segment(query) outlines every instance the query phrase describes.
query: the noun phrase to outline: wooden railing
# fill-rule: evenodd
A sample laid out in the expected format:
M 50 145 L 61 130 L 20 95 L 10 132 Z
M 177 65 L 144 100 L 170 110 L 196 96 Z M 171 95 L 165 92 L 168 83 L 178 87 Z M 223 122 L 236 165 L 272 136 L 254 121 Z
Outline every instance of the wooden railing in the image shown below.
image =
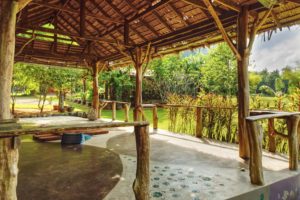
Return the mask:
M 246 118 L 249 139 L 250 155 L 250 161 L 249 165 L 251 184 L 262 185 L 264 184 L 263 170 L 262 163 L 262 138 L 263 134 L 262 127 L 259 123 L 259 121 L 268 120 L 269 140 L 270 138 L 269 149 L 271 152 L 275 152 L 276 146 L 275 139 L 275 135 L 288 139 L 289 147 L 289 170 L 298 170 L 298 135 L 300 131 L 299 124 L 300 117 L 300 113 L 268 111 L 252 111 L 251 116 Z M 286 135 L 275 130 L 274 125 L 274 119 L 279 119 L 277 118 L 286 120 L 288 134 Z
M 116 120 L 117 106 L 119 104 L 123 106 L 124 112 L 124 122 L 129 122 L 129 118 L 130 113 L 131 103 L 122 101 L 106 100 L 100 100 L 99 104 L 99 118 L 101 118 L 102 112 L 103 109 L 109 104 L 111 104 L 112 118 L 113 122 L 114 121 Z M 143 109 L 141 110 L 143 118 L 144 121 L 148 120 L 149 122 L 149 119 L 146 119 L 146 114 L 145 116 L 144 109 L 152 108 L 152 115 L 153 129 L 156 130 L 158 129 L 158 118 L 157 105 L 155 104 L 144 104 L 142 105 Z M 78 102 L 78 99 L 73 100 L 69 99 L 69 100 L 74 102 Z
M 35 126 L 23 128 L 22 129 L 21 124 L 16 123 L 16 120 L 6 120 L 4 121 L 0 121 L 0 138 L 10 138 L 13 140 L 12 144 L 17 144 L 11 147 L 18 150 L 18 142 L 16 142 L 18 136 L 37 133 L 46 132 L 51 132 L 55 131 L 59 132 L 67 130 L 82 129 L 108 128 L 117 127 L 124 127 L 133 126 L 136 137 L 137 165 L 135 181 L 134 180 L 133 188 L 136 198 L 136 199 L 147 200 L 149 199 L 149 184 L 150 180 L 149 167 L 149 128 L 149 122 L 108 122 L 110 123 L 97 122 L 81 124 L 75 123 L 70 123 L 67 125 L 63 125 L 55 126 L 51 125 Z M 12 184 L 3 186 L 16 190 L 16 185 L 15 185 L 7 180 L 6 184 Z M 4 173 L 4 180 L 12 177 L 5 177 L 5 175 L 10 176 L 14 176 L 9 173 Z M 8 196 L 3 198 L 6 199 L 12 199 Z M 3 158 L 7 158 L 4 155 Z M 6 170 L 12 170 L 11 168 Z
M 206 109 L 210 110 L 211 109 L 220 109 L 233 110 L 237 108 L 231 107 L 222 107 L 204 106 L 184 105 L 178 104 L 160 104 L 159 107 L 168 108 L 191 108 L 195 109 L 195 114 L 196 118 L 195 125 L 196 123 L 195 130 L 195 136 L 198 138 L 202 138 L 203 136 L 203 110 Z

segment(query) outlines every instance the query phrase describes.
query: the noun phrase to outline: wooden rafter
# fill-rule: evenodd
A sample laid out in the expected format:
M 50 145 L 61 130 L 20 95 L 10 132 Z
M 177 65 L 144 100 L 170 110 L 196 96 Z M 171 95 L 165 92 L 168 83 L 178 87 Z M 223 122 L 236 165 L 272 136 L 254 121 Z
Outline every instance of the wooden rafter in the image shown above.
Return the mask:
M 63 6 L 51 4 L 45 2 L 41 2 L 34 0 L 36 1 L 32 1 L 33 4 L 38 4 L 36 5 L 42 6 L 53 9 L 63 11 L 61 12 L 66 12 L 75 14 L 79 14 L 80 13 L 76 10 L 71 9 L 62 7 Z M 108 21 L 114 23 L 121 24 L 125 21 L 116 19 L 110 18 L 109 18 L 102 16 L 98 16 L 86 13 L 86 17 L 89 17 L 101 20 Z
M 183 15 L 179 12 L 177 10 L 174 5 L 170 2 L 168 5 L 169 7 L 173 12 L 174 13 L 178 16 L 176 17 L 179 17 L 182 22 L 186 27 L 187 25 L 188 27 L 189 23 L 188 21 L 184 19 Z
M 232 1 L 228 0 L 212 0 L 212 2 L 217 2 L 227 8 L 233 10 L 237 12 L 240 12 L 241 10 L 240 6 L 237 6 L 239 5 L 233 3 Z
M 22 10 L 27 4 L 31 2 L 31 0 L 19 0 L 18 4 L 19 2 L 18 7 L 18 12 Z
M 85 0 L 80 0 L 80 35 L 83 36 L 85 35 L 85 31 L 86 25 L 85 26 L 86 19 L 85 21 L 86 13 L 86 9 Z
M 128 23 L 135 22 L 133 21 L 137 20 L 146 15 L 152 13 L 153 10 L 155 10 L 160 7 L 170 2 L 172 0 L 161 0 L 161 1 L 157 3 L 151 7 L 150 7 L 139 13 L 135 15 L 129 19 L 127 19 Z M 109 31 L 101 35 L 101 36 L 105 36 L 110 34 L 115 31 L 123 27 L 122 24 L 121 26 L 117 26 L 113 28 Z
M 91 36 L 85 35 L 87 36 L 82 36 L 75 34 L 74 34 L 67 32 L 62 31 L 53 29 L 49 29 L 40 27 L 34 27 L 26 26 L 28 27 L 17 26 L 17 29 L 30 30 L 41 31 L 47 33 L 59 34 L 71 37 L 71 38 L 75 38 L 87 40 L 93 41 L 97 42 L 102 43 L 117 44 L 115 43 L 119 42 L 119 44 L 124 45 L 124 43 L 120 41 L 117 41 L 105 39 L 100 37 Z
M 208 9 L 208 10 L 215 21 L 217 26 L 219 29 L 225 41 L 229 46 L 234 53 L 237 59 L 240 60 L 241 60 L 241 56 L 238 51 L 236 47 L 233 43 L 231 39 L 228 35 L 219 17 L 210 1 L 211 0 L 203 0 Z
M 259 17 L 256 18 L 253 25 L 250 35 L 249 43 L 248 47 L 248 51 L 251 51 L 252 48 L 255 40 L 255 37 L 257 33 L 266 21 L 272 12 L 273 6 L 268 10 L 267 10 L 262 18 L 263 19 L 259 19 Z
M 282 29 L 282 25 L 279 18 L 278 19 L 277 13 L 273 10 L 271 10 L 271 13 L 272 17 L 274 20 L 277 26 L 281 31 Z

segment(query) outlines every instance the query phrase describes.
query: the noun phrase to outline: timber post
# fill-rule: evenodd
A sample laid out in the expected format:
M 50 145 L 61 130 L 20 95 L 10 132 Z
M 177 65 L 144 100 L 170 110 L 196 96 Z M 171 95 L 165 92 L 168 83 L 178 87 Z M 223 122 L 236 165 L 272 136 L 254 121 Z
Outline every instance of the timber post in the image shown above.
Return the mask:
M 16 20 L 17 12 L 25 6 L 28 2 L 23 1 L 17 2 L 19 1 L 2 1 L 0 5 L 0 95 L 1 99 L 0 104 L 0 120 L 6 120 L 11 119 L 10 106 L 11 90 L 13 70 L 15 51 L 15 42 L 16 24 Z M 11 200 L 16 200 L 17 198 L 16 190 L 17 186 L 18 166 L 19 155 L 18 148 L 15 144 L 15 139 L 13 140 L 10 138 L 0 139 L 0 199 Z
M 149 137 L 149 126 L 136 126 L 134 127 L 136 143 L 137 157 L 137 162 L 136 177 L 133 184 L 133 188 L 135 196 L 137 200 L 149 200 L 149 186 L 150 182 L 149 163 L 149 150 L 150 146 Z
M 98 83 L 99 67 L 99 62 L 92 62 L 92 71 L 93 87 L 93 92 L 92 107 L 93 111 L 94 109 L 95 114 L 97 117 L 98 119 L 99 113 L 99 98 Z
M 196 137 L 198 138 L 202 138 L 202 129 L 203 131 L 202 118 L 203 114 L 202 113 L 202 108 L 200 107 L 196 107 Z
M 257 185 L 263 185 L 264 183 L 263 171 L 262 164 L 262 129 L 258 123 L 259 122 L 253 121 L 248 121 L 247 125 L 249 137 L 250 149 L 250 160 L 249 167 L 251 183 Z
M 158 129 L 158 118 L 157 107 L 155 104 L 152 109 L 153 117 L 153 129 L 156 130 Z
M 142 63 L 142 52 L 141 48 L 137 47 L 134 50 L 134 54 L 132 51 L 131 53 L 134 64 L 134 66 L 136 70 L 136 77 L 135 100 L 134 117 L 134 121 L 141 121 L 142 119 L 142 111 L 141 113 L 142 105 L 142 80 L 143 76 Z
M 112 120 L 115 121 L 116 119 L 116 103 L 114 100 L 112 103 Z
M 289 153 L 289 169 L 292 170 L 297 170 L 298 168 L 298 141 L 298 128 L 300 117 L 296 115 L 294 115 L 287 118 L 288 137 Z
M 238 20 L 237 43 L 237 48 L 240 55 L 241 59 L 237 61 L 238 73 L 238 127 L 239 149 L 239 156 L 244 159 L 248 159 L 250 154 L 247 130 L 246 121 L 246 117 L 250 116 L 249 109 L 249 83 L 248 70 L 250 51 L 248 47 L 248 36 L 249 28 L 248 30 L 249 18 L 249 13 L 248 6 L 242 6 L 240 14 L 239 12 Z
M 274 119 L 272 118 L 273 119 L 268 119 L 268 128 L 269 144 L 269 152 L 275 153 L 276 151 L 276 143 L 275 136 L 274 123 Z
M 129 121 L 129 114 L 130 104 L 129 103 L 125 103 L 124 106 L 125 117 L 124 121 L 127 122 Z

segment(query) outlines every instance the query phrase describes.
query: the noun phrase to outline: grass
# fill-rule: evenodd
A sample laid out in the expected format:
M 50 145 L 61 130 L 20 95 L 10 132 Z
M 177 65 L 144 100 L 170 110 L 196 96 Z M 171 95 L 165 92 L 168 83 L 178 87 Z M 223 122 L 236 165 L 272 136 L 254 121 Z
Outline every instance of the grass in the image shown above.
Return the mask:
M 167 130 L 168 128 L 168 123 L 169 123 L 167 110 L 160 108 L 158 108 L 158 120 L 159 118 L 158 124 L 158 128 L 161 129 Z M 66 104 L 75 108 L 75 111 L 88 112 L 88 107 L 84 105 L 79 104 L 68 101 L 66 101 Z M 150 123 L 150 126 L 152 126 L 152 109 L 145 109 L 144 111 L 146 118 Z M 117 110 L 116 115 L 117 120 L 123 121 L 125 118 L 125 113 L 123 109 L 119 109 L 121 110 Z M 102 110 L 102 114 L 101 116 L 102 118 L 111 119 L 112 117 L 112 111 L 110 110 Z M 130 119 L 128 120 L 133 121 L 133 109 L 130 109 L 130 116 L 129 114 Z

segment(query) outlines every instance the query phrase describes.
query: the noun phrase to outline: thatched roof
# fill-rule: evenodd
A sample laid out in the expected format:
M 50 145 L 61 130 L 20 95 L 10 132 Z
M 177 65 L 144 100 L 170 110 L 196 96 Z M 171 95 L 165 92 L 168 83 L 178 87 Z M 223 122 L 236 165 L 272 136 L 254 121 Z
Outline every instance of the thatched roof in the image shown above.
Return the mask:
M 18 14 L 16 52 L 16 61 L 20 61 L 58 65 L 81 65 L 85 65 L 84 59 L 90 59 L 108 61 L 117 61 L 124 60 L 126 50 L 136 47 L 146 47 L 150 43 L 155 56 L 208 45 L 223 40 L 221 33 L 206 5 L 203 0 L 94 0 L 33 0 Z M 242 6 L 248 5 L 251 15 L 251 25 L 257 15 L 262 18 L 268 9 L 257 0 L 214 0 L 212 4 L 224 27 L 229 37 L 234 39 L 236 35 L 237 16 Z M 281 0 L 279 4 L 275 5 L 267 20 L 260 28 L 259 32 L 294 24 L 300 21 L 300 0 Z

